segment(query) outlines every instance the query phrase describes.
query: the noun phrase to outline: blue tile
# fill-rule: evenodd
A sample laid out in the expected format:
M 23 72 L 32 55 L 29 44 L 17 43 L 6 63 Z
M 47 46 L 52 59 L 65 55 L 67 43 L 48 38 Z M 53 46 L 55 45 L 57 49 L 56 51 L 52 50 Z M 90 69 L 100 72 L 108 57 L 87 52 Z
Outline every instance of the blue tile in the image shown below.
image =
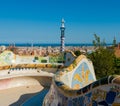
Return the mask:
M 107 101 L 101 101 L 103 102 L 99 102 L 98 104 L 103 106 L 107 106 L 109 105 L 105 102 Z
M 108 104 L 112 104 L 113 103 L 116 96 L 116 92 L 111 91 L 109 92 L 108 92 L 106 97 L 106 101 Z
M 96 101 L 93 101 L 92 104 L 92 106 L 98 106 Z

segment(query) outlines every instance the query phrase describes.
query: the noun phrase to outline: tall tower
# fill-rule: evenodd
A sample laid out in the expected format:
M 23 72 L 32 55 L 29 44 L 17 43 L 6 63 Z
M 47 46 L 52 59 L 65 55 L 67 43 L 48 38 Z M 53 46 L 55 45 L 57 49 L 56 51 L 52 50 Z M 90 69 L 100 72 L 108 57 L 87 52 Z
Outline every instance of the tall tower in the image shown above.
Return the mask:
M 61 24 L 60 31 L 61 29 L 61 43 L 60 52 L 64 52 L 65 48 L 65 41 L 64 43 L 65 38 L 64 33 L 65 35 L 65 28 L 64 23 L 65 23 L 64 19 L 62 19 Z

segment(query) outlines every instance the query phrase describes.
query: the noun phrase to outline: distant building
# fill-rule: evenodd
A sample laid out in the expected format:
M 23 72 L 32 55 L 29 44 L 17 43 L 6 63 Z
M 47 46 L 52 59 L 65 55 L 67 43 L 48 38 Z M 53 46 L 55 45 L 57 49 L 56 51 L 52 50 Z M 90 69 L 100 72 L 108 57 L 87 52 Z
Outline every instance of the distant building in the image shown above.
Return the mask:
M 4 51 L 6 48 L 6 46 L 0 46 L 0 51 Z

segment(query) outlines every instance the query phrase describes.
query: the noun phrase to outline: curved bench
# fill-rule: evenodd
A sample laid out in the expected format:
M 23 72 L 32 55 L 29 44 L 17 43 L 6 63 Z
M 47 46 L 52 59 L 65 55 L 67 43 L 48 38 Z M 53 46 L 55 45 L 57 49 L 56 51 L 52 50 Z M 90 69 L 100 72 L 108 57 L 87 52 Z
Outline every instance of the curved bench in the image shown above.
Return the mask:
M 45 97 L 44 99 L 43 106 L 48 106 L 46 105 L 53 106 L 89 106 L 87 105 L 93 106 L 102 105 L 106 106 L 110 105 L 115 106 L 120 106 L 120 76 L 109 76 L 104 78 L 97 81 L 96 80 L 93 67 L 92 68 L 92 63 L 83 55 L 81 55 L 69 66 L 58 72 L 57 72 L 52 81 L 52 84 L 50 89 L 48 93 Z

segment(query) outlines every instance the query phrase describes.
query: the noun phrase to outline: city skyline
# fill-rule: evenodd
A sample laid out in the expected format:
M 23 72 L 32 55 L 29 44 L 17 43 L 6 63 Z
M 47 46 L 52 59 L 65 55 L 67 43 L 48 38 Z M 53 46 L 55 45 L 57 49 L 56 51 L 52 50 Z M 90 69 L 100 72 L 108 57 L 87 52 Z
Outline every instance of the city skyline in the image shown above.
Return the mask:
M 66 31 L 65 32 L 65 43 L 91 43 L 94 38 L 93 34 L 95 33 L 99 36 L 100 36 L 101 40 L 105 39 L 106 43 L 112 43 L 115 35 L 118 44 L 119 41 L 120 43 L 119 35 L 120 37 L 120 15 L 119 13 L 120 9 L 119 4 L 120 6 L 120 1 L 118 0 L 64 0 L 24 0 L 9 0 L 3 0 L 5 1 L 0 1 L 0 42 L 3 43 L 9 42 L 11 43 L 15 42 L 16 43 L 32 43 L 30 42 L 39 43 L 60 43 L 60 38 L 61 34 L 60 33 L 61 19 L 64 18 L 65 20 Z

